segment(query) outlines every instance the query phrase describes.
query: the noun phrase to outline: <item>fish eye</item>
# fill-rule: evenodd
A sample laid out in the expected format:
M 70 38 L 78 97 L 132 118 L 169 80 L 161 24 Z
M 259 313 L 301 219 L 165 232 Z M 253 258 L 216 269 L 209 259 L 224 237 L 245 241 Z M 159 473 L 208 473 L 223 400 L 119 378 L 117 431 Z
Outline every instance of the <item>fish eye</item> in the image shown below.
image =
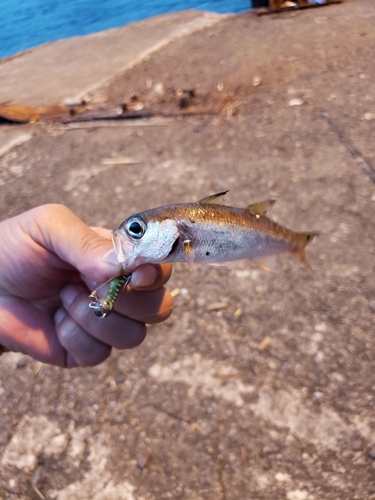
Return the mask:
M 145 222 L 139 217 L 132 217 L 127 221 L 126 226 L 126 230 L 129 235 L 130 236 L 135 239 L 141 239 L 144 234 L 147 228 L 147 226 Z

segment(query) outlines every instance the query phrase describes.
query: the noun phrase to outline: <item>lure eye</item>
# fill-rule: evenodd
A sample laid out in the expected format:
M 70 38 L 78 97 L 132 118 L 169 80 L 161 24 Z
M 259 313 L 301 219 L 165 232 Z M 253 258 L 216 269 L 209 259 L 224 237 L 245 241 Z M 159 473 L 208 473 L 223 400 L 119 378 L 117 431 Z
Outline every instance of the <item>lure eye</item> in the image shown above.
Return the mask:
M 126 230 L 129 235 L 130 236 L 135 239 L 141 239 L 145 233 L 147 226 L 145 222 L 139 217 L 136 217 L 129 219 L 126 224 Z

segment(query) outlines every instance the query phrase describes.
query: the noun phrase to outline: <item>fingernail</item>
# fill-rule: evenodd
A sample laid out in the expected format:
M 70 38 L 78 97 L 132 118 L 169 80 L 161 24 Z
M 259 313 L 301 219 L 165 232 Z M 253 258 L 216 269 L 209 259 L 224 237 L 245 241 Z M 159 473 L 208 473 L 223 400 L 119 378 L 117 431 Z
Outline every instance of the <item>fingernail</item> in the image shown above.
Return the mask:
M 62 322 L 65 317 L 67 313 L 65 309 L 63 308 L 59 308 L 56 312 L 54 316 L 54 321 L 56 326 L 57 326 Z
M 83 288 L 78 286 L 72 285 L 68 285 L 64 287 L 60 293 L 60 296 L 62 300 L 63 304 L 66 309 L 70 306 L 78 295 L 80 293 L 83 291 Z
M 112 249 L 103 255 L 102 260 L 105 263 L 118 267 L 120 266 L 116 253 L 114 249 Z
M 131 285 L 137 287 L 145 287 L 153 285 L 157 279 L 159 274 L 157 270 L 154 266 L 147 264 L 141 266 L 134 270 L 132 274 L 131 281 Z

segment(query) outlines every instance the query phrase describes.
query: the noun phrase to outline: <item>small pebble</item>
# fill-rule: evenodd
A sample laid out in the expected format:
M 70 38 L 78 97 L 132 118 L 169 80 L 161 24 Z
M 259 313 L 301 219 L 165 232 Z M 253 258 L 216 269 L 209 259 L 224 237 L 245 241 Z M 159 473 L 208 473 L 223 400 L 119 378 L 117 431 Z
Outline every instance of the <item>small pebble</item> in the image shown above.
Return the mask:
M 154 85 L 154 90 L 155 94 L 160 96 L 163 95 L 164 95 L 164 86 L 162 82 L 159 82 Z
M 261 352 L 262 351 L 266 350 L 270 348 L 272 344 L 272 340 L 270 336 L 269 338 L 268 336 L 259 344 L 258 348 Z
M 200 423 L 198 422 L 194 422 L 190 427 L 190 431 L 194 433 L 198 431 L 200 427 Z
M 228 307 L 228 303 L 226 302 L 217 302 L 212 304 L 208 306 L 207 307 L 207 311 L 215 311 L 223 309 L 225 309 Z
M 178 288 L 176 288 L 170 292 L 170 294 L 172 297 L 173 298 L 180 294 L 181 290 Z
M 241 307 L 237 309 L 234 314 L 234 317 L 238 318 L 239 317 L 243 315 L 243 310 Z
M 27 356 L 24 356 L 20 358 L 17 363 L 16 366 L 18 369 L 23 368 L 27 365 Z
M 135 111 L 142 110 L 144 108 L 144 104 L 140 101 L 136 103 L 133 107 L 133 108 Z
M 289 102 L 289 106 L 299 106 L 303 105 L 303 103 L 302 99 L 298 98 L 291 98 Z
M 261 77 L 257 75 L 253 77 L 253 81 L 252 83 L 254 87 L 259 86 L 261 83 Z
M 368 455 L 368 457 L 374 460 L 375 460 L 375 448 L 371 448 L 373 449 L 370 449 L 367 455 Z
M 84 100 L 80 97 L 76 96 L 77 97 L 68 97 L 64 98 L 63 103 L 66 106 L 79 106 L 84 104 Z

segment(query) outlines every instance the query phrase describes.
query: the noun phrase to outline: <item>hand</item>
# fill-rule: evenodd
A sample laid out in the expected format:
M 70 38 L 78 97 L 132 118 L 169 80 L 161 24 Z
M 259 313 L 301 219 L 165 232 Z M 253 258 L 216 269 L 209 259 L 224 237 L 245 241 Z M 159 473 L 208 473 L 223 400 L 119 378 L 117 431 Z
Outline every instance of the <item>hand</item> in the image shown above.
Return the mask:
M 136 269 L 132 275 L 131 286 L 117 298 L 114 312 L 105 319 L 98 318 L 88 306 L 90 291 L 122 272 L 111 243 L 109 230 L 98 228 L 94 230 L 87 226 L 67 208 L 61 205 L 43 205 L 0 223 L 0 343 L 7 350 L 22 352 L 42 362 L 65 367 L 88 366 L 100 363 L 110 355 L 111 348 L 124 349 L 135 347 L 144 340 L 146 333 L 145 323 L 156 323 L 167 319 L 171 313 L 173 305 L 171 295 L 163 286 L 169 278 L 172 270 L 171 265 L 143 265 Z

